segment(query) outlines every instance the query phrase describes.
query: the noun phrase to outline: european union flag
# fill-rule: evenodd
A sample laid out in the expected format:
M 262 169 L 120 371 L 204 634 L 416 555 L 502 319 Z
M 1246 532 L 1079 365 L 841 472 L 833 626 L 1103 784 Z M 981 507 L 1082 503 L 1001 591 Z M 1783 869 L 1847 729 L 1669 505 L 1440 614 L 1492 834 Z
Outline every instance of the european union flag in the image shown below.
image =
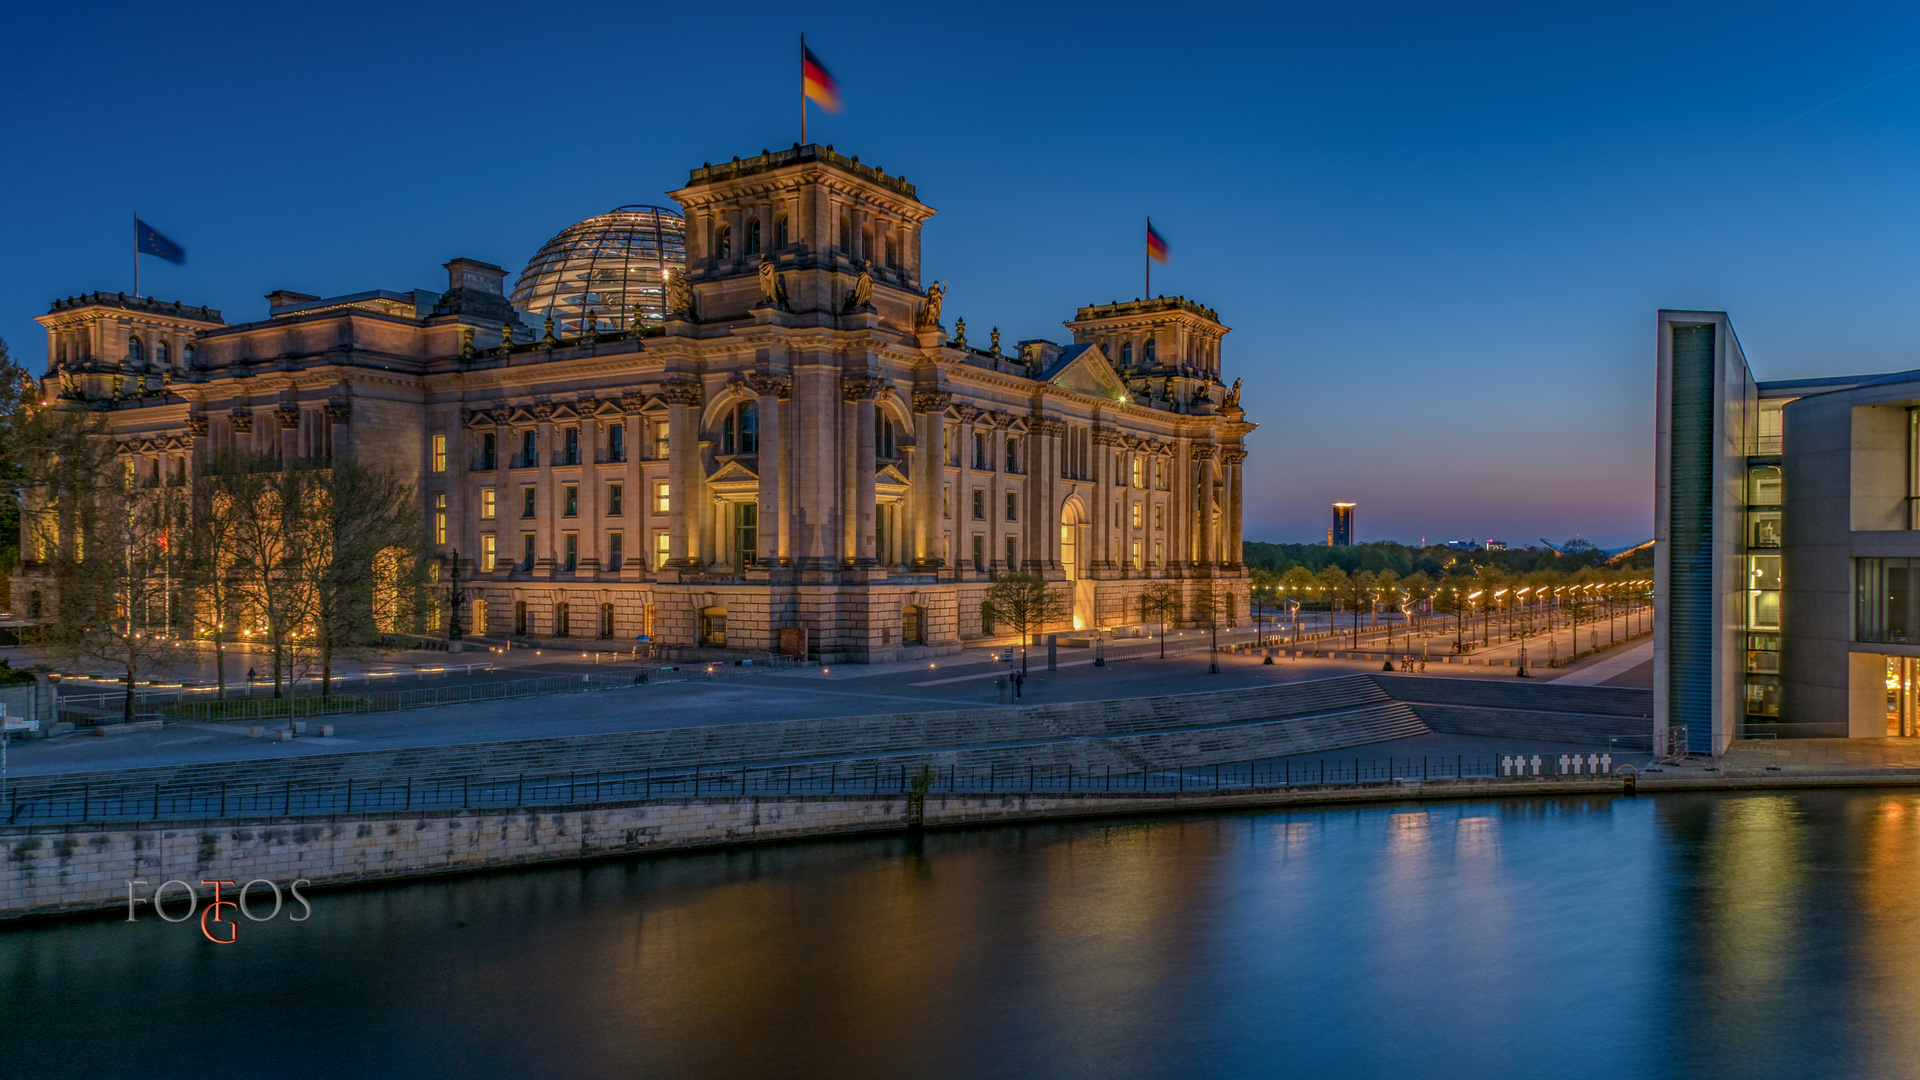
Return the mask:
M 184 264 L 184 249 L 136 217 L 136 253 L 153 255 L 177 264 Z

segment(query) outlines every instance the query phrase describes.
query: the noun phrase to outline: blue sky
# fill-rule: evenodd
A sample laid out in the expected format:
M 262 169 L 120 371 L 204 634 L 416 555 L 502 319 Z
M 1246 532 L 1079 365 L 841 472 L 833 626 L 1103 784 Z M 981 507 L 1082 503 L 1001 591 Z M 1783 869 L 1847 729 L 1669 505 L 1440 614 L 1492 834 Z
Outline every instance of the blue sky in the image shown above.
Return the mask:
M 710 20 L 681 5 L 571 3 L 567 5 L 13 5 L 0 20 L 0 335 L 37 370 L 46 350 L 34 317 L 57 295 L 131 288 L 130 217 L 135 210 L 190 251 L 185 267 L 144 260 L 142 292 L 222 308 L 230 320 L 263 318 L 267 291 L 439 288 L 448 257 L 476 256 L 514 269 L 565 224 L 623 203 L 662 202 L 693 166 L 795 142 L 798 32 L 842 81 L 847 110 L 813 120 L 812 138 L 908 177 L 937 211 L 923 241 L 927 274 L 952 281 L 946 311 L 983 334 L 1062 339 L 1075 306 L 1141 294 L 1141 218 L 1150 213 L 1173 248 L 1153 287 L 1212 305 L 1231 328 L 1224 359 L 1256 421 L 1247 491 L 1248 539 L 1319 540 L 1333 499 L 1355 500 L 1361 539 L 1586 537 L 1622 545 L 1651 535 L 1653 313 L 1661 306 L 1728 310 L 1760 378 L 1920 367 L 1915 111 L 1920 97 L 1920 10 L 1908 5 L 1426 3 L 1274 5 L 735 4 Z

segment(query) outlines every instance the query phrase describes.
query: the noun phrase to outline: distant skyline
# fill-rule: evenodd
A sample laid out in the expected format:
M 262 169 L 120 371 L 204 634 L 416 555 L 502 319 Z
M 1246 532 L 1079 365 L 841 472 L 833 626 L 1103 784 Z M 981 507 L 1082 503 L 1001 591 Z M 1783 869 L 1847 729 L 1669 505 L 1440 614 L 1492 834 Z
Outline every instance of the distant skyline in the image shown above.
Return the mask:
M 624 203 L 662 203 L 694 167 L 798 140 L 798 33 L 840 81 L 845 111 L 811 118 L 810 137 L 908 178 L 937 211 L 923 241 L 927 276 L 951 281 L 945 320 L 966 317 L 970 337 L 1063 339 L 1076 306 L 1140 296 L 1147 215 L 1172 249 L 1152 288 L 1213 306 L 1227 325 L 1225 377 L 1241 377 L 1250 420 L 1246 539 L 1323 542 L 1333 501 L 1356 501 L 1356 539 L 1640 542 L 1652 535 L 1653 323 L 1659 307 L 1728 310 L 1756 374 L 1764 379 L 1920 368 L 1916 110 L 1920 96 L 1920 11 L 1901 5 L 1668 4 L 1576 9 L 1529 4 L 968 6 L 961 17 L 918 6 L 849 19 L 843 6 L 738 5 L 720 34 L 689 34 L 641 7 L 582 2 L 551 24 L 525 5 L 35 6 L 8 13 L 0 130 L 11 166 L 0 178 L 0 335 L 33 371 L 44 364 L 44 336 L 32 320 L 58 295 L 130 289 L 133 212 L 188 249 L 184 267 L 146 260 L 143 293 L 221 308 L 231 322 L 265 317 L 265 292 L 443 288 L 442 262 L 464 255 L 518 269 L 544 241 L 572 222 Z

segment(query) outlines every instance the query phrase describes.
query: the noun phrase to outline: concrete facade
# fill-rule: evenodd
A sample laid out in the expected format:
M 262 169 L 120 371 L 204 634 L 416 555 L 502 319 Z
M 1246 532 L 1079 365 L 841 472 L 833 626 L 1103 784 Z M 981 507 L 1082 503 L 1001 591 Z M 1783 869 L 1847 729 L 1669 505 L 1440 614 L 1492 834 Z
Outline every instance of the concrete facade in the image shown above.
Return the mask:
M 1658 354 L 1659 388 L 1656 523 L 1656 724 L 1709 722 L 1712 741 L 1695 749 L 1719 754 L 1736 737 L 1920 736 L 1920 619 L 1909 562 L 1920 556 L 1920 372 L 1803 380 L 1753 381 L 1724 312 L 1660 312 Z M 1717 336 L 1710 400 L 1682 385 L 1675 369 L 1683 335 L 1703 331 Z M 1711 588 L 1685 597 L 1671 586 L 1686 545 L 1678 542 L 1685 507 L 1696 515 L 1690 550 L 1713 574 Z M 1710 464 L 1704 470 L 1687 466 L 1674 435 L 1711 426 Z M 1683 719 L 1678 679 L 1703 677 L 1712 701 L 1691 700 Z M 1688 649 L 1688 635 L 1711 647 Z
M 1148 581 L 1173 580 L 1190 601 L 1204 582 L 1230 593 L 1229 618 L 1248 609 L 1241 549 L 1241 487 L 1249 423 L 1221 374 L 1222 325 L 1212 310 L 1176 296 L 1085 306 L 1067 324 L 1072 343 L 969 341 L 966 323 L 942 324 L 943 283 L 922 280 L 921 227 L 934 213 L 904 180 L 820 146 L 798 148 L 696 169 L 674 197 L 687 214 L 686 271 L 669 279 L 663 328 L 563 339 L 506 305 L 501 267 L 463 258 L 449 263 L 446 293 L 377 291 L 329 300 L 277 291 L 267 320 L 228 326 L 217 312 L 101 293 L 57 303 L 49 316 L 49 389 L 74 406 L 101 410 L 129 465 L 160 482 L 189 482 L 193 460 L 219 448 L 321 462 L 338 453 L 386 463 L 419 482 L 423 520 L 444 563 L 457 559 L 468 597 L 460 615 L 468 633 L 541 642 L 634 640 L 761 652 L 779 647 L 781 629 L 806 629 L 813 660 L 871 662 L 938 656 L 996 631 L 981 618 L 986 586 L 1009 570 L 1037 574 L 1071 592 L 1075 613 L 1057 629 L 1093 629 L 1140 620 L 1138 597 Z M 58 537 L 28 538 L 15 596 L 31 598 Z M 162 366 L 150 341 L 171 341 Z

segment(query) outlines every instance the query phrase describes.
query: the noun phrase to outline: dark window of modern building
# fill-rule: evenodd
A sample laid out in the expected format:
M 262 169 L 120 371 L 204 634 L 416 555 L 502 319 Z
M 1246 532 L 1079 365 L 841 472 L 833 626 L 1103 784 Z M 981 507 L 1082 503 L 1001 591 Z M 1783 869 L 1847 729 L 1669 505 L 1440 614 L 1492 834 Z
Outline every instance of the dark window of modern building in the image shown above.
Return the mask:
M 1920 643 L 1920 570 L 1920 558 L 1855 558 L 1856 626 L 1855 639 L 1859 641 L 1898 644 Z

